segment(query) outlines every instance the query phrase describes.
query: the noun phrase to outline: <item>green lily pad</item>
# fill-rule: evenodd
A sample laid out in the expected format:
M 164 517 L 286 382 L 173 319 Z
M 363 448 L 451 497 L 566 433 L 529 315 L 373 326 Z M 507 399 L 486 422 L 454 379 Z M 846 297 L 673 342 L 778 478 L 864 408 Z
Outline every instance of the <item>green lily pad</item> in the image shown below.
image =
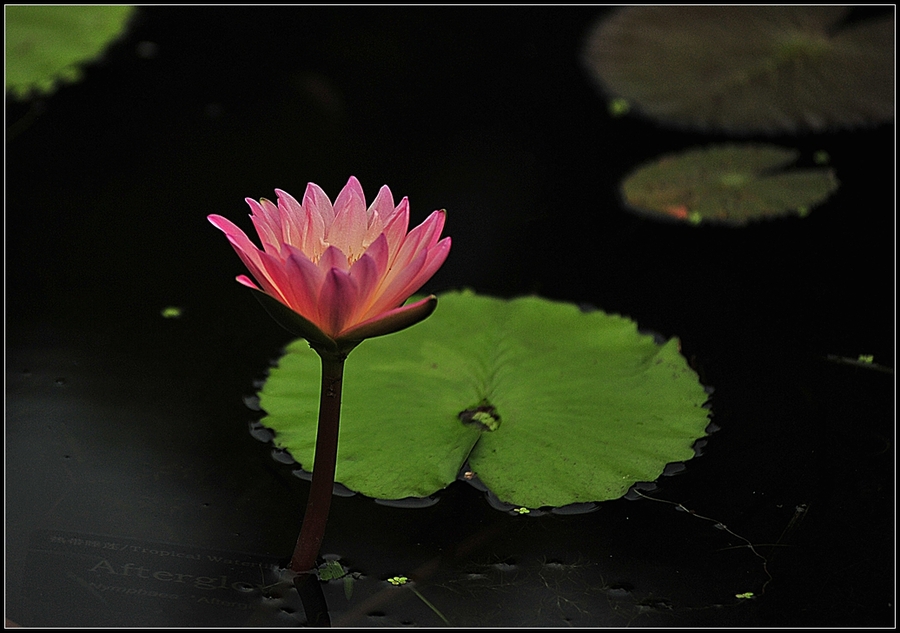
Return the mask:
M 677 126 L 745 133 L 770 133 L 814 131 L 888 122 L 894 119 L 894 17 L 889 14 L 853 23 L 845 21 L 850 8 L 838 6 L 659 6 L 624 7 L 598 23 L 589 37 L 584 55 L 584 64 L 612 101 L 628 103 L 632 108 L 656 120 Z
M 574 305 L 530 297 L 507 301 L 462 291 L 441 295 L 435 315 L 404 332 L 366 341 L 351 353 L 345 365 L 343 404 L 336 479 L 350 489 L 380 500 L 430 496 L 456 480 L 464 463 L 501 501 L 524 507 L 558 506 L 619 498 L 636 482 L 656 480 L 669 462 L 689 460 L 694 454 L 692 447 L 708 426 L 707 393 L 680 353 L 677 339 L 659 346 L 651 336 L 640 334 L 632 320 L 598 311 L 584 312 Z M 312 470 L 320 379 L 320 360 L 303 339 L 290 344 L 260 393 L 260 405 L 267 414 L 261 423 L 275 431 L 274 444 L 287 450 L 307 470 Z
M 51 93 L 59 81 L 75 81 L 81 78 L 80 65 L 99 56 L 109 43 L 120 35 L 135 7 L 106 5 L 92 6 L 79 5 L 65 6 L 30 5 L 13 5 L 5 7 L 6 37 L 6 89 L 16 97 L 23 98 L 32 93 Z
M 713 146 L 664 156 L 637 168 L 624 179 L 621 188 L 625 203 L 633 210 L 656 217 L 693 223 L 711 222 L 742 226 L 750 221 L 791 214 L 805 216 L 815 206 L 827 199 L 837 188 L 839 184 L 831 169 L 823 167 L 786 170 L 781 169 L 797 160 L 799 153 L 794 150 L 768 145 L 746 145 Z

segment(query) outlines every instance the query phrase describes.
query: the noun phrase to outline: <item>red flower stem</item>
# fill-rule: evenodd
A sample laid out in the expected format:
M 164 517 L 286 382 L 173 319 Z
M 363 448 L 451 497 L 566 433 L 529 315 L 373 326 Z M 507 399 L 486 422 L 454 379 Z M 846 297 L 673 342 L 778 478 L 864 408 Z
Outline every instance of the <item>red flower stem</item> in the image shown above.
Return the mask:
M 326 352 L 319 352 L 322 362 L 322 379 L 318 422 L 312 480 L 307 506 L 300 533 L 291 561 L 290 567 L 292 571 L 300 573 L 307 572 L 314 568 L 323 539 L 333 492 L 338 443 L 343 369 L 346 354 L 330 354 Z

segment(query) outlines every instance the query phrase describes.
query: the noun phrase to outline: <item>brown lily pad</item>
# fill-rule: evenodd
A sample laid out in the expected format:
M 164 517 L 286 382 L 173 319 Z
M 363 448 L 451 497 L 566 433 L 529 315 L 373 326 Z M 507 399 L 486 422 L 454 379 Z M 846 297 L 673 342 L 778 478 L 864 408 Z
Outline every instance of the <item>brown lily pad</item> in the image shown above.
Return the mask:
M 713 222 L 739 226 L 755 220 L 793 214 L 804 216 L 836 190 L 839 184 L 831 169 L 824 167 L 808 169 L 783 169 L 798 159 L 799 151 L 776 146 L 747 144 L 713 146 L 664 156 L 639 167 L 626 177 L 621 186 L 624 201 L 632 210 L 658 218 L 693 223 Z
M 848 6 L 699 6 L 640 6 L 623 8 L 599 23 L 589 37 L 584 56 L 586 66 L 608 94 L 616 112 L 634 109 L 656 120 L 680 126 L 743 133 L 775 133 L 826 130 L 892 121 L 894 116 L 894 15 L 847 23 Z

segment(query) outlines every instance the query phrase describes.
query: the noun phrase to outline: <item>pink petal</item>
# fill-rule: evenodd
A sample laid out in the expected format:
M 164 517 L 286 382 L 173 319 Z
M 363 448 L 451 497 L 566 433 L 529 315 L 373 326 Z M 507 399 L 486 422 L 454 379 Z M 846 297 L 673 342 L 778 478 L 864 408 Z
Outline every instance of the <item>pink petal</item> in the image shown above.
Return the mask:
M 282 190 L 276 189 L 276 194 L 278 197 L 278 202 L 277 206 L 280 218 L 280 222 L 282 230 L 283 242 L 298 246 L 302 244 L 303 236 L 301 232 L 303 217 L 305 214 L 300 204 L 291 196 Z
M 326 272 L 332 268 L 337 268 L 345 272 L 349 270 L 349 262 L 344 252 L 335 246 L 329 246 L 323 253 L 318 262 L 319 269 Z
M 320 294 L 318 304 L 319 319 L 315 322 L 324 332 L 336 340 L 347 321 L 347 317 L 356 311 L 358 290 L 355 282 L 348 273 L 333 267 L 326 275 Z
M 241 259 L 253 275 L 260 281 L 266 277 L 265 268 L 261 258 L 263 254 L 249 239 L 243 231 L 226 218 L 214 214 L 207 217 L 210 222 L 225 233 L 228 240 Z
M 318 214 L 322 219 L 324 226 L 328 226 L 333 222 L 334 212 L 332 204 L 330 200 L 323 190 L 317 185 L 313 183 L 309 183 L 304 195 L 303 206 L 308 212 Z
M 410 284 L 407 289 L 408 294 L 411 295 L 419 290 L 437 271 L 441 267 L 448 257 L 451 245 L 451 238 L 448 236 L 427 250 L 426 262 L 415 278 Z
M 363 190 L 358 180 L 352 175 L 346 184 L 339 193 L 334 202 L 333 208 L 336 216 L 341 209 L 356 200 L 364 202 L 365 198 Z
M 385 185 L 380 189 L 378 194 L 367 211 L 367 229 L 363 244 L 370 244 L 382 233 L 387 222 L 394 213 L 394 209 L 393 197 L 389 188 Z
M 376 265 L 378 277 L 382 278 L 387 272 L 389 261 L 388 239 L 382 232 L 368 247 L 365 254 L 372 258 Z
M 251 208 L 252 212 L 251 216 L 258 233 L 265 243 L 267 241 L 271 244 L 278 244 L 281 240 L 281 234 L 280 219 L 276 212 L 273 216 L 271 207 L 265 207 L 259 202 L 251 198 L 245 198 L 245 200 Z
M 270 262 L 265 261 L 273 259 L 268 254 L 258 251 L 254 258 L 240 250 L 232 243 L 236 251 L 259 285 L 259 289 L 263 292 L 270 295 L 283 303 L 287 303 L 287 299 L 279 288 L 279 281 L 280 275 L 277 271 L 277 266 L 272 266 Z M 247 282 L 251 280 L 245 276 L 242 275 L 238 277 L 238 281 L 246 286 L 251 287 Z M 271 272 L 274 268 L 275 272 Z
M 405 238 L 392 264 L 394 266 L 404 266 L 415 257 L 419 251 L 432 245 L 436 242 L 444 225 L 445 213 L 440 211 L 435 211 L 420 225 L 411 230 Z
M 443 227 L 446 213 L 442 211 L 435 211 L 421 224 L 413 229 L 407 236 L 389 264 L 390 269 L 384 285 L 393 284 L 393 278 L 398 275 L 403 274 L 405 270 L 418 255 L 422 251 L 432 246 L 437 240 Z
M 401 268 L 391 270 L 388 276 L 382 279 L 374 300 L 362 318 L 366 319 L 375 317 L 378 313 L 396 308 L 413 293 L 402 295 L 405 288 L 411 284 L 427 261 L 426 251 L 422 251 L 413 261 Z
M 392 193 L 387 185 L 383 185 L 380 189 L 376 197 L 373 201 L 368 210 L 368 215 L 371 216 L 377 213 L 380 218 L 385 219 L 389 218 L 393 215 L 395 208 Z
M 286 241 L 286 237 L 280 211 L 276 204 L 265 198 L 259 200 L 259 205 L 263 212 L 264 223 L 274 236 L 274 241 L 271 242 L 271 247 L 264 242 L 263 246 L 267 252 L 271 252 L 273 247 L 276 253 L 282 242 Z M 256 230 L 259 232 L 258 225 Z
M 339 248 L 349 257 L 355 258 L 362 254 L 363 248 L 363 241 L 366 235 L 367 221 L 365 201 L 361 187 L 355 178 L 351 178 L 336 199 L 334 206 L 335 215 L 334 220 L 330 227 L 326 227 L 325 241 Z
M 448 256 L 452 240 L 448 237 L 426 251 L 422 251 L 408 267 L 404 269 L 391 280 L 387 286 L 382 286 L 380 290 L 380 296 L 367 312 L 367 316 L 376 314 L 381 310 L 389 309 L 404 301 L 422 287 L 436 272 L 444 262 Z
M 265 292 L 291 308 L 293 301 L 292 281 L 283 261 L 279 258 L 266 253 L 260 253 L 260 258 L 263 268 L 263 274 L 254 276 Z
M 389 258 L 393 260 L 403 243 L 407 233 L 409 221 L 409 208 L 408 201 L 405 197 L 398 206 L 396 212 L 387 223 L 383 232 L 387 239 L 387 243 L 389 250 Z
M 266 220 L 264 215 L 258 214 L 253 214 L 251 218 L 261 242 L 264 251 L 271 253 L 279 253 L 280 245 L 283 243 L 281 235 L 282 233 L 280 224 L 273 227 Z
M 374 258 L 370 254 L 365 254 L 351 266 L 349 273 L 351 277 L 357 285 L 358 293 L 356 304 L 358 312 L 365 312 L 378 286 L 381 279 L 378 271 L 378 266 Z M 354 323 L 362 314 L 355 313 L 348 316 L 348 323 Z
M 318 259 L 324 249 L 325 225 L 321 214 L 310 208 L 301 206 L 292 196 L 283 190 L 275 189 L 279 199 L 279 206 L 285 208 L 292 224 L 290 245 L 297 247 L 314 260 Z
M 281 240 L 271 231 L 266 223 L 260 217 L 253 215 L 251 219 L 259 237 L 264 250 L 267 252 L 277 252 Z
M 438 300 L 432 295 L 422 300 L 406 306 L 402 306 L 347 329 L 340 337 L 345 340 L 358 341 L 371 337 L 386 335 L 404 329 L 421 321 L 429 316 L 434 310 Z
M 403 197 L 392 213 L 391 217 L 400 213 L 409 213 L 409 202 L 408 197 Z
M 238 282 L 252 289 L 262 292 L 260 288 L 249 278 L 245 275 L 240 275 L 235 278 Z
M 210 223 L 227 235 L 230 234 L 237 234 L 244 232 L 232 222 L 223 216 L 216 214 L 211 214 L 206 217 Z
M 285 262 L 285 273 L 290 285 L 289 307 L 308 320 L 315 323 L 318 315 L 317 303 L 324 277 L 318 267 L 299 251 L 290 255 Z

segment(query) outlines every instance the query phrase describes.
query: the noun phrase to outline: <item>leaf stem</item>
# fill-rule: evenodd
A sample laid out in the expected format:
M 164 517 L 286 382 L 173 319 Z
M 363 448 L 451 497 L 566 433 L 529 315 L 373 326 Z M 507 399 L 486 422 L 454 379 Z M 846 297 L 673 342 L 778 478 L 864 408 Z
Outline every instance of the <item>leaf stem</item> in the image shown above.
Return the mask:
M 338 443 L 343 369 L 346 353 L 332 353 L 316 349 L 322 361 L 322 380 L 312 480 L 306 511 L 290 565 L 291 570 L 299 573 L 308 572 L 314 568 L 323 539 L 333 492 Z

